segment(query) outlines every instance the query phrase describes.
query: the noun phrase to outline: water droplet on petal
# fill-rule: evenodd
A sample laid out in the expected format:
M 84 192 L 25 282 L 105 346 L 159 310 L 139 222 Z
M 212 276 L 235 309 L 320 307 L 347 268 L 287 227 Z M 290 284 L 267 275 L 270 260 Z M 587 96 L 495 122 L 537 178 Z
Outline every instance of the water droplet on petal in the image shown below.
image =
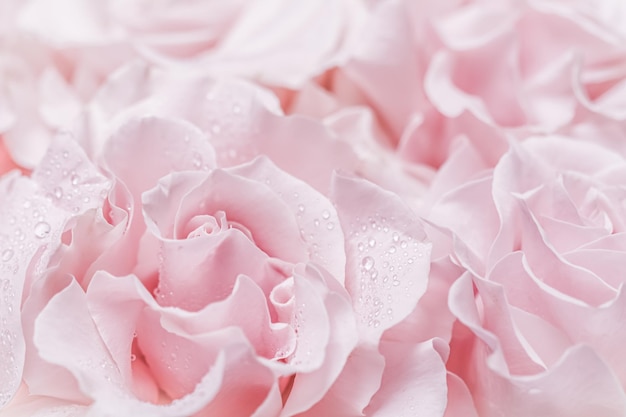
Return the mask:
M 324 220 L 328 220 L 330 218 L 330 214 L 328 210 L 324 210 L 322 213 L 322 217 Z
M 361 264 L 364 270 L 368 271 L 372 269 L 375 263 L 374 259 L 372 257 L 368 256 L 364 257 Z
M 371 248 L 375 247 L 376 243 L 376 240 L 374 238 L 370 238 L 368 242 L 368 246 Z
M 192 163 L 195 169 L 200 169 L 202 165 L 202 158 L 200 154 L 196 152 L 196 153 L 193 154 Z
M 43 238 L 47 236 L 50 232 L 51 228 L 49 224 L 46 222 L 40 222 L 36 224 L 34 229 L 34 233 L 37 238 Z
M 328 222 L 326 226 L 328 230 L 330 230 L 334 229 L 334 223 L 332 222 Z
M 137 359 L 135 354 L 131 354 L 130 357 L 131 362 L 133 362 Z
M 7 262 L 13 258 L 14 252 L 12 249 L 7 249 L 2 252 L 1 258 L 3 262 Z
M 77 174 L 73 174 L 70 179 L 70 181 L 73 186 L 77 186 L 79 183 L 80 179 Z
M 305 206 L 303 204 L 299 204 L 301 205 L 298 205 L 298 212 L 303 213 L 304 213 L 305 209 Z

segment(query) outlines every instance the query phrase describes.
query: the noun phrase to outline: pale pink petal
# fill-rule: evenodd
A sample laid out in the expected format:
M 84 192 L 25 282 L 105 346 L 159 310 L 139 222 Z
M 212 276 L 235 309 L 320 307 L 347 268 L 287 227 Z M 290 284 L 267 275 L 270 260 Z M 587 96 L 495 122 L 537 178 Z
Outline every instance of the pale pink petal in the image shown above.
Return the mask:
M 436 20 L 434 27 L 445 44 L 452 50 L 470 50 L 484 45 L 493 39 L 500 36 L 514 26 L 519 12 L 505 2 L 498 5 L 491 5 L 480 2 L 476 2 L 456 9 Z
M 267 294 L 273 286 L 283 278 L 280 272 L 273 269 L 267 255 L 261 251 L 244 235 L 236 230 L 230 230 L 215 236 L 199 237 L 178 243 L 174 241 L 163 242 L 162 247 L 163 260 L 159 266 L 159 287 L 155 295 L 161 304 L 177 306 L 192 311 L 198 310 L 212 302 L 219 301 L 231 293 L 237 277 L 242 274 L 254 277 Z
M 0 412 L 0 415 L 14 417 L 88 417 L 88 407 L 84 405 L 69 402 L 49 397 L 41 396 L 24 395 L 22 398 L 17 398 Z
M 100 173 L 77 142 L 70 135 L 59 135 L 53 141 L 45 156 L 34 171 L 32 177 L 42 188 L 42 193 L 52 201 L 54 205 L 72 214 L 79 214 L 91 209 L 100 208 L 105 197 L 111 185 L 110 180 Z
M 554 250 L 547 237 L 535 218 L 529 211 L 523 202 L 520 202 L 520 215 L 523 233 L 521 247 L 534 273 L 548 285 L 563 293 L 593 305 L 598 305 L 612 298 L 614 294 L 614 289 L 592 272 L 568 262 Z
M 556 364 L 548 370 L 525 376 L 512 376 L 508 370 L 499 341 L 494 334 L 482 328 L 474 300 L 470 276 L 465 276 L 452 286 L 449 303 L 453 312 L 479 339 L 469 358 L 468 374 L 464 376 L 472 393 L 479 415 L 494 416 L 505 414 L 509 416 L 547 415 L 573 416 L 603 415 L 618 416 L 623 414 L 626 406 L 626 399 L 617 379 L 607 366 L 589 346 L 581 345 L 569 348 Z
M 261 183 L 267 183 L 270 189 L 289 206 L 299 227 L 300 235 L 307 247 L 310 260 L 322 266 L 327 270 L 339 281 L 343 283 L 345 271 L 344 235 L 335 209 L 329 200 L 306 183 L 291 176 L 280 170 L 267 158 L 261 157 L 249 164 L 242 165 L 230 171 Z
M 359 345 L 349 356 L 341 373 L 329 391 L 320 401 L 307 411 L 301 414 L 302 417 L 312 417 L 324 415 L 347 415 L 362 416 L 373 395 L 379 389 L 385 365 L 384 357 L 372 346 Z
M 118 129 L 114 136 L 110 138 L 104 151 L 104 157 L 106 165 L 116 177 L 124 181 L 138 203 L 140 194 L 156 185 L 158 179 L 175 170 L 208 170 L 215 166 L 214 151 L 201 132 L 194 126 L 183 121 L 153 117 L 144 117 L 136 120 L 132 120 Z
M 416 216 L 397 195 L 388 192 L 364 180 L 337 174 L 334 179 L 332 194 L 346 238 L 347 265 L 345 286 L 352 297 L 359 328 L 366 340 L 377 341 L 385 330 L 401 321 L 413 310 L 427 288 L 431 246 L 426 240 L 424 231 Z
M 491 198 L 492 188 L 492 180 L 489 176 L 468 181 L 460 187 L 449 192 L 433 206 L 426 219 L 431 222 L 452 232 L 463 244 L 467 248 L 468 254 L 456 253 L 458 257 L 472 257 L 483 263 L 487 256 L 499 229 L 498 215 Z M 483 273 L 486 265 L 474 265 L 478 273 Z M 479 229 L 482 233 L 475 233 Z
M 88 396 L 82 392 L 74 375 L 60 364 L 50 362 L 41 356 L 34 340 L 35 326 L 36 320 L 54 296 L 68 287 L 74 281 L 71 275 L 56 275 L 52 273 L 34 283 L 29 297 L 25 302 L 22 309 L 22 316 L 23 328 L 26 345 L 26 361 L 24 367 L 23 379 L 28 385 L 30 394 L 54 397 L 77 403 L 88 403 Z
M 352 11 L 344 3 L 326 0 L 313 4 L 296 6 L 285 0 L 253 1 L 245 9 L 236 24 L 217 47 L 214 53 L 208 56 L 206 60 L 207 67 L 218 73 L 236 74 L 255 78 L 261 82 L 293 88 L 301 85 L 309 78 L 319 74 L 328 67 L 343 34 L 346 15 Z M 276 26 L 274 22 L 278 15 L 284 24 Z
M 445 412 L 444 417 L 478 417 L 469 389 L 462 379 L 452 373 L 448 372 L 447 377 L 448 400 Z
M 295 268 L 294 275 L 294 306 L 296 310 L 292 324 L 297 333 L 297 344 L 295 353 L 289 360 L 289 364 L 294 365 L 298 372 L 281 415 L 287 416 L 308 410 L 325 397 L 328 391 L 343 370 L 358 341 L 357 329 L 349 296 L 336 280 L 323 271 L 311 266 Z M 315 364 L 315 360 L 320 360 L 320 364 Z
M 625 293 L 622 289 L 608 302 L 598 309 L 557 291 L 547 285 L 534 275 L 520 253 L 515 253 L 503 259 L 494 270 L 489 278 L 502 284 L 510 305 L 537 316 L 546 322 L 542 327 L 549 330 L 548 325 L 553 326 L 552 334 L 553 346 L 557 351 L 562 337 L 560 331 L 574 343 L 584 343 L 590 346 L 608 363 L 623 385 L 626 385 L 626 369 L 615 347 L 619 345 L 626 335 L 620 326 L 618 317 L 624 312 Z M 535 343 L 542 346 L 537 350 L 546 349 L 545 339 Z M 541 327 L 533 325 L 538 331 Z M 610 334 L 610 338 L 605 337 Z
M 442 417 L 446 406 L 446 399 L 447 393 L 445 364 L 434 346 L 435 340 L 417 344 L 396 342 L 382 343 L 381 351 L 385 357 L 385 369 L 381 383 L 381 388 L 375 395 L 365 411 L 365 415 L 386 416 L 392 417 L 418 414 L 422 416 Z
M 124 386 L 117 367 L 101 337 L 87 307 L 86 296 L 81 288 L 75 281 L 71 281 L 63 290 L 54 295 L 35 320 L 33 339 L 34 344 L 42 359 L 54 364 L 59 365 L 70 372 L 75 378 L 82 393 L 92 398 L 114 394 L 121 395 L 124 391 Z M 66 320 L 68 316 L 72 317 L 71 321 Z
M 446 341 L 450 341 L 454 317 L 447 307 L 447 301 L 449 289 L 452 284 L 462 273 L 462 269 L 450 261 L 449 256 L 441 259 L 431 261 L 431 265 L 427 290 L 418 303 L 415 309 L 402 321 L 385 332 L 383 340 L 420 343 L 436 337 Z
M 168 314 L 164 311 L 161 323 L 163 327 L 171 331 L 175 329 L 180 334 L 194 335 L 216 331 L 222 328 L 237 327 L 243 332 L 258 356 L 270 359 L 281 359 L 289 355 L 295 350 L 296 336 L 293 330 L 285 323 L 273 323 L 266 302 L 266 297 L 254 280 L 243 275 L 239 275 L 230 295 L 223 300 L 211 303 L 195 314 Z M 250 311 L 255 311 L 254 317 L 250 317 Z M 243 310 L 242 306 L 247 306 Z
M 421 77 L 425 70 L 417 53 L 407 6 L 403 1 L 389 1 L 378 4 L 363 32 L 363 37 L 352 54 L 351 59 L 342 69 L 352 81 L 360 87 L 393 135 L 397 139 L 414 112 L 424 107 L 425 103 Z
M 32 267 L 38 263 L 46 264 L 60 239 L 64 224 L 69 214 L 55 207 L 35 181 L 21 176 L 16 172 L 4 176 L 0 182 L 0 249 L 0 266 L 3 278 L 1 281 L 2 301 L 0 305 L 2 317 L 6 318 L 0 325 L 0 336 L 2 340 L 0 347 L 0 355 L 2 362 L 7 364 L 6 372 L 2 373 L 0 389 L 3 404 L 9 401 L 19 386 L 24 362 L 25 349 L 21 318 L 21 303 L 27 296 L 36 272 Z
M 470 111 L 482 121 L 489 122 L 493 121 L 485 104 L 480 98 L 467 93 L 461 90 L 453 81 L 453 75 L 455 64 L 453 55 L 442 51 L 437 53 L 432 59 L 425 77 L 424 83 L 424 87 L 426 94 L 437 110 L 449 118 L 459 117 L 464 111 Z
M 52 68 L 47 68 L 40 77 L 39 84 L 39 99 L 40 103 L 39 107 L 42 117 L 48 126 L 62 128 L 70 126 L 79 115 L 82 108 L 82 104 L 76 94 L 58 72 Z
M 187 403 L 186 407 L 200 407 L 204 410 L 229 410 L 247 415 L 264 402 L 270 393 L 275 380 L 273 373 L 258 361 L 243 332 L 237 326 L 214 330 L 201 324 L 207 320 L 202 312 L 197 314 L 159 306 L 137 279 L 131 276 L 118 278 L 105 274 L 99 274 L 94 279 L 89 289 L 90 308 L 107 343 L 119 364 L 125 364 L 126 370 L 130 361 L 130 342 L 133 338 L 132 331 L 136 325 L 137 342 L 142 356 L 134 360 L 145 360 L 150 370 L 150 375 L 172 399 L 178 399 L 157 415 L 169 416 L 179 412 L 181 405 Z M 202 333 L 190 334 L 175 323 L 195 320 L 195 328 Z M 142 407 L 147 411 L 157 406 L 129 402 L 128 407 Z M 240 395 L 248 397 L 249 401 L 242 403 L 237 400 Z M 118 326 L 120 319 L 124 315 L 125 329 Z M 202 386 L 208 384 L 213 387 L 209 390 Z

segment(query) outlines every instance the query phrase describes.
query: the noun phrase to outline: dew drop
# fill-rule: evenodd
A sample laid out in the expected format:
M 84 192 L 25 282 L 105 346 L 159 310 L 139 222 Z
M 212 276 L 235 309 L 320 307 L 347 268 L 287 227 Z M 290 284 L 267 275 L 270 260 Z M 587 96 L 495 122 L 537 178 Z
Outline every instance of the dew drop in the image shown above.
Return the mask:
M 133 362 L 137 359 L 135 354 L 131 354 L 130 357 L 131 362 Z
M 74 174 L 73 174 L 70 179 L 70 181 L 73 186 L 77 186 L 79 183 L 79 179 L 78 175 Z
M 330 214 L 328 210 L 324 210 L 322 213 L 322 217 L 324 220 L 328 220 L 330 218 Z
M 358 252 L 363 252 L 365 248 L 365 246 L 362 242 L 358 243 L 357 248 L 360 251 Z
M 392 254 L 396 252 L 396 250 L 397 250 L 395 246 L 391 246 L 390 248 L 389 246 L 388 252 Z
M 320 219 L 314 219 L 314 226 L 317 227 L 318 227 L 320 223 L 319 220 Z
M 371 280 L 376 280 L 376 279 L 378 276 L 378 271 L 376 269 L 372 269 L 370 272 L 370 276 Z
M 200 154 L 196 152 L 196 153 L 193 154 L 192 165 L 193 163 L 194 168 L 199 169 L 201 168 L 202 164 L 202 158 Z
M 372 257 L 368 256 L 367 256 L 365 257 L 364 257 L 361 263 L 362 266 L 364 270 L 369 271 L 372 269 L 375 263 L 374 259 Z
M 37 238 L 43 238 L 47 236 L 50 232 L 51 228 L 49 224 L 46 222 L 40 222 L 36 224 L 34 229 L 34 233 Z
M 399 240 L 399 234 L 396 232 L 395 231 L 392 235 L 392 240 L 397 243 Z
M 2 253 L 1 258 L 3 262 L 7 262 L 11 260 L 14 254 L 14 251 L 11 249 L 5 249 Z
M 332 222 L 328 222 L 326 226 L 327 230 L 333 230 L 334 228 L 334 223 Z
M 298 207 L 298 212 L 300 213 L 304 213 L 305 209 L 305 206 L 303 204 L 299 204 Z
M 368 246 L 371 248 L 375 247 L 376 243 L 376 240 L 374 238 L 370 238 L 368 242 Z

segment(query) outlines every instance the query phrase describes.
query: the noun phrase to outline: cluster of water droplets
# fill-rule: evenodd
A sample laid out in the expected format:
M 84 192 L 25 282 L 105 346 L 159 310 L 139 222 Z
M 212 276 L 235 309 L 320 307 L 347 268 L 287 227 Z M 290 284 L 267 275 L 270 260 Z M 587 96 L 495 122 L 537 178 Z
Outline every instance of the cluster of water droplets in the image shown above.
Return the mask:
M 48 151 L 45 161 L 42 163 L 43 169 L 37 171 L 34 176 L 44 189 L 48 190 L 47 196 L 56 206 L 64 209 L 73 214 L 77 214 L 88 208 L 100 206 L 107 193 L 109 186 L 109 182 L 104 176 L 96 174 L 97 170 L 89 163 L 85 161 L 85 155 L 77 154 L 66 149 L 52 149 Z M 40 229 L 43 234 L 45 227 L 42 225 Z
M 179 344 L 175 342 L 172 344 L 164 340 L 162 340 L 160 344 L 161 348 L 161 353 L 159 357 L 161 361 L 170 372 L 178 372 L 182 370 L 188 370 L 193 362 L 192 356 L 181 348 Z
M 335 275 L 344 271 L 338 271 L 331 265 L 334 259 L 338 258 L 338 253 L 345 251 L 343 246 L 344 240 L 343 233 L 336 210 L 328 199 L 305 183 L 274 167 L 263 167 L 263 180 L 288 206 L 294 214 L 299 230 L 300 237 L 306 246 L 310 260 L 322 266 Z
M 357 261 L 358 275 L 358 296 L 357 301 L 362 323 L 368 327 L 378 328 L 384 321 L 394 321 L 394 305 L 400 298 L 409 294 L 414 282 L 412 275 L 413 265 L 420 261 L 424 261 L 424 257 L 427 252 L 424 243 L 400 231 L 409 227 L 398 227 L 394 218 L 376 214 L 364 219 L 356 218 L 352 224 L 349 238 L 356 246 L 354 255 Z
M 216 150 L 218 165 L 223 167 L 234 166 L 253 159 L 259 152 L 255 145 L 255 141 L 249 138 L 259 132 L 252 125 L 251 109 L 252 101 L 242 99 L 245 95 L 234 95 L 228 91 L 223 91 L 219 88 L 213 88 L 205 95 L 206 117 L 202 125 L 205 133 Z
M 19 378 L 18 363 L 15 354 L 19 336 L 14 329 L 19 328 L 19 312 L 22 289 L 25 278 L 26 268 L 38 250 L 47 247 L 52 230 L 52 226 L 48 219 L 49 212 L 52 208 L 46 199 L 34 195 L 35 186 L 30 180 L 20 178 L 14 186 L 25 191 L 26 196 L 12 195 L 3 202 L 0 214 L 0 278 L 0 336 L 0 361 L 2 365 L 0 381 L 3 386 L 9 387 L 12 383 L 6 383 Z M 8 401 L 10 395 L 0 389 L 0 405 Z M 42 267 L 39 262 L 34 265 L 33 273 L 39 273 Z
M 326 260 L 325 252 L 329 252 L 333 250 L 333 244 L 328 242 L 326 248 L 320 248 L 318 236 L 330 233 L 335 229 L 339 227 L 337 218 L 335 213 L 331 213 L 330 209 L 326 208 L 319 210 L 318 206 L 316 211 L 311 210 L 307 212 L 306 203 L 298 203 L 296 213 L 297 219 L 300 225 L 300 237 L 309 245 L 309 255 L 312 260 L 324 266 Z M 294 198 L 298 199 L 298 194 L 294 192 Z M 340 248 L 334 248 L 336 250 Z M 314 205 L 319 206 L 319 204 Z
M 48 152 L 39 167 L 30 178 L 21 177 L 5 180 L 13 182 L 13 191 L 2 203 L 0 214 L 0 307 L 0 361 L 3 365 L 0 383 L 1 387 L 10 387 L 19 376 L 16 356 L 18 339 L 22 337 L 16 333 L 15 329 L 19 329 L 19 312 L 22 289 L 27 267 L 32 264 L 31 273 L 36 276 L 42 273 L 46 267 L 50 255 L 56 246 L 55 242 L 66 219 L 73 214 L 77 214 L 89 207 L 100 206 L 110 183 L 103 177 L 87 177 L 89 165 L 84 163 L 84 154 L 77 155 L 67 149 L 56 149 L 52 147 Z M 11 395 L 0 389 L 0 405 L 7 401 Z
M 306 303 L 301 302 L 296 305 L 291 325 L 296 335 L 297 344 L 302 347 L 299 350 L 297 347 L 293 354 L 289 359 L 289 363 L 297 366 L 306 365 L 310 362 L 312 353 L 311 347 L 313 343 L 310 339 L 312 335 L 308 332 L 303 330 L 306 324 L 305 309 L 307 308 Z
M 85 358 L 76 358 L 76 363 L 83 371 L 85 373 L 92 375 L 98 375 L 102 380 L 106 381 L 106 386 L 113 388 L 118 392 L 122 392 L 126 391 L 126 388 L 122 382 L 119 370 L 110 358 L 83 357 Z

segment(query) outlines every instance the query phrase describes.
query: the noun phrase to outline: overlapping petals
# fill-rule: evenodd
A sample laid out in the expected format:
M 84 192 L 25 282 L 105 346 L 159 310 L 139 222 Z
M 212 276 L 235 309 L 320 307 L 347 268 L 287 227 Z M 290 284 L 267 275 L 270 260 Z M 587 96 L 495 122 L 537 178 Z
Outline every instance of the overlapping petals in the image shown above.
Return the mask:
M 459 149 L 459 159 L 464 155 L 469 180 L 452 182 L 457 173 L 444 166 L 441 172 L 449 187 L 429 210 L 430 221 L 453 235 L 453 258 L 468 271 L 450 288 L 450 309 L 474 336 L 458 334 L 452 342 L 454 360 L 470 388 L 480 412 L 488 416 L 504 412 L 522 415 L 553 411 L 572 416 L 589 414 L 622 415 L 624 408 L 624 372 L 616 350 L 623 337 L 616 318 L 622 308 L 622 280 L 613 268 L 624 255 L 621 244 L 623 187 L 618 179 L 625 167 L 623 157 L 602 147 L 581 142 L 571 143 L 569 138 L 550 137 L 532 139 L 511 148 L 493 170 L 471 164 L 473 150 L 470 146 Z M 481 234 L 471 233 L 472 222 L 480 224 Z M 465 215 L 450 216 L 452 211 Z M 587 392 L 583 399 L 577 392 Z

